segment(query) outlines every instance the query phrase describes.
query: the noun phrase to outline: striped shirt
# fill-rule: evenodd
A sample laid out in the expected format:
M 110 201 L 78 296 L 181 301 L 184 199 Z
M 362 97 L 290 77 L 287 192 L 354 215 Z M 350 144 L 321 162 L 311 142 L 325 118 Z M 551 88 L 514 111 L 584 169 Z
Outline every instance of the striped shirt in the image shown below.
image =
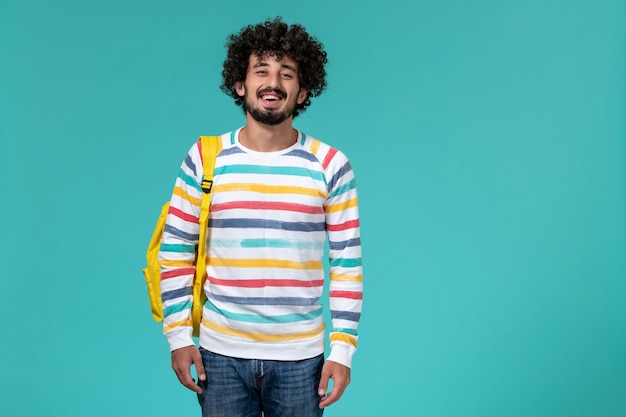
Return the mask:
M 207 278 L 204 290 L 208 301 L 204 304 L 199 343 L 205 349 L 230 357 L 276 360 L 300 360 L 323 354 L 325 326 L 321 301 L 324 288 L 324 269 L 322 260 L 327 237 L 329 248 L 330 278 L 328 292 L 332 326 L 328 359 L 349 366 L 357 344 L 357 325 L 361 314 L 362 294 L 362 268 L 357 193 L 353 171 L 348 160 L 342 153 L 318 140 L 300 133 L 296 144 L 279 152 L 253 152 L 238 143 L 238 130 L 221 135 L 222 150 L 216 157 L 207 240 Z M 190 322 L 191 293 L 195 247 L 198 243 L 202 172 L 201 150 L 199 142 L 191 148 L 182 165 L 174 188 L 159 256 L 161 267 L 161 284 L 164 313 L 164 332 L 172 350 L 193 344 Z

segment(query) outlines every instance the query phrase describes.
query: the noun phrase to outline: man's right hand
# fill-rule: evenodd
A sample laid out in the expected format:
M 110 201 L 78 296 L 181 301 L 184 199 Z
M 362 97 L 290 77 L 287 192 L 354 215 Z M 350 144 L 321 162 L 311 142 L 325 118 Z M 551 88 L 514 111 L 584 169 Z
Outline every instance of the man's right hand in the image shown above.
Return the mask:
M 191 375 L 190 369 L 191 365 L 195 366 L 196 373 L 201 381 L 207 380 L 202 360 L 201 354 L 197 347 L 193 345 L 177 349 L 171 352 L 172 363 L 172 367 L 182 385 L 195 392 L 201 395 L 202 389 L 195 382 Z

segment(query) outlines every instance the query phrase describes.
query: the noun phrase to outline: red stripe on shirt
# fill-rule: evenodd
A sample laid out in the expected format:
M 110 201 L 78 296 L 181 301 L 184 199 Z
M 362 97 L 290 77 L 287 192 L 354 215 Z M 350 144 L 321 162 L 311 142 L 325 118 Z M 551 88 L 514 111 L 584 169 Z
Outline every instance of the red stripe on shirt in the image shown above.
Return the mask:
M 347 222 L 335 225 L 329 224 L 327 225 L 327 229 L 330 231 L 340 231 L 347 230 L 353 228 L 359 227 L 359 221 L 360 220 L 356 219 Z
M 328 153 L 325 157 L 322 163 L 323 169 L 326 170 L 332 159 L 336 154 L 337 153 L 337 149 L 333 148 L 331 148 Z
M 203 160 L 202 145 L 202 141 L 200 138 L 197 142 L 197 146 L 199 153 L 200 158 L 202 166 L 204 166 Z
M 360 292 L 348 291 L 329 291 L 329 296 L 335 298 L 346 298 L 350 299 L 361 300 L 362 298 L 362 293 Z
M 319 207 L 293 203 L 272 202 L 246 201 L 237 201 L 233 202 L 211 205 L 211 211 L 213 212 L 231 209 L 271 210 L 278 210 L 296 212 L 311 214 L 323 214 L 324 212 L 323 207 Z
M 172 278 L 174 278 L 186 275 L 191 275 L 195 274 L 195 268 L 178 268 L 176 269 L 162 272 L 161 275 L 161 280 Z
M 170 206 L 168 213 L 174 215 L 179 218 L 188 222 L 195 223 L 199 223 L 199 218 L 190 214 L 184 212 L 174 207 Z
M 252 279 L 246 280 L 242 279 L 234 280 L 226 280 L 213 277 L 208 277 L 209 282 L 212 284 L 232 287 L 251 288 L 276 287 L 320 287 L 324 285 L 324 280 L 316 280 L 308 281 L 288 279 Z

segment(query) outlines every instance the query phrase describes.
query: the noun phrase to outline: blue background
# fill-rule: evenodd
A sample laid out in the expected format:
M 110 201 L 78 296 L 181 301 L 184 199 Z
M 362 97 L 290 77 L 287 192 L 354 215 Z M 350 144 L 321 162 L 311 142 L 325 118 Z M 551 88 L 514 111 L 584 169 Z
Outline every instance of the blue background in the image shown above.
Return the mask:
M 277 15 L 302 24 L 324 43 L 329 54 L 329 89 L 294 123 L 298 128 L 338 147 L 349 156 L 359 179 L 366 287 L 360 344 L 354 363 L 353 381 L 341 401 L 327 410 L 327 416 L 624 417 L 626 409 L 626 3 L 620 0 L 402 1 L 154 1 L 0 0 L 0 266 L 0 316 L 3 322 L 0 346 L 0 414 L 7 416 L 168 416 L 199 415 L 194 395 L 180 386 L 170 368 L 167 344 L 150 315 L 143 277 L 144 255 L 160 206 L 169 196 L 181 160 L 199 134 L 219 134 L 244 124 L 243 113 L 218 90 L 226 37 L 243 26 Z

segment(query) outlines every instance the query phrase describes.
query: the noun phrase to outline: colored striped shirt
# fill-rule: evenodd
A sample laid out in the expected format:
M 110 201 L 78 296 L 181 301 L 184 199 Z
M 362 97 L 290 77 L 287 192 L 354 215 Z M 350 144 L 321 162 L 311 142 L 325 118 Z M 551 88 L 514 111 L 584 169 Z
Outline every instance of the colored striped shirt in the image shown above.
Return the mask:
M 357 326 L 361 314 L 362 294 L 362 267 L 357 192 L 353 170 L 345 155 L 320 141 L 300 133 L 296 144 L 279 152 L 253 152 L 238 143 L 238 130 L 221 135 L 222 148 L 215 165 L 207 239 L 207 278 L 204 289 L 207 300 L 204 305 L 199 341 L 201 346 L 216 353 L 232 357 L 277 360 L 300 360 L 323 354 L 325 329 L 322 298 L 325 283 L 323 258 L 327 241 L 329 250 L 329 271 L 328 304 L 331 316 L 330 351 L 328 359 L 349 366 L 357 344 Z M 190 150 L 181 167 L 172 196 L 160 252 L 162 297 L 164 312 L 164 332 L 172 350 L 192 344 L 190 314 L 195 248 L 198 243 L 202 172 L 201 150 L 199 141 Z

